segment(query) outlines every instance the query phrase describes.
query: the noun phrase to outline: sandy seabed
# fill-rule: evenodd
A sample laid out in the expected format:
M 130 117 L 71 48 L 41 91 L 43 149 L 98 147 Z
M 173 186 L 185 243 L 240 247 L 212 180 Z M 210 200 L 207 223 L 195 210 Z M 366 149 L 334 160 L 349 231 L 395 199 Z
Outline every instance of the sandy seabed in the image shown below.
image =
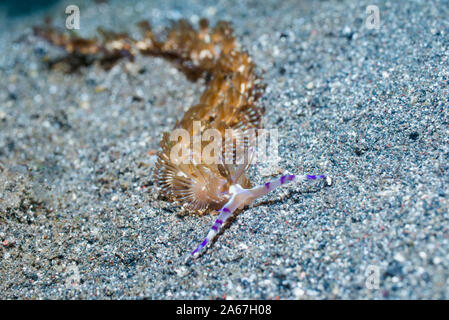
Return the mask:
M 3 298 L 53 298 L 248 299 L 396 299 L 449 298 L 449 232 L 448 228 L 449 160 L 449 7 L 445 1 L 378 1 L 381 22 L 379 30 L 366 28 L 368 1 L 171 1 L 111 1 L 97 6 L 88 1 L 78 1 L 81 14 L 81 36 L 93 36 L 97 26 L 137 34 L 136 22 L 147 18 L 156 30 L 162 30 L 173 19 L 186 18 L 194 22 L 204 16 L 215 22 L 221 19 L 232 21 L 238 40 L 264 72 L 266 88 L 261 104 L 266 108 L 265 127 L 279 129 L 280 170 L 295 173 L 327 174 L 333 178 L 332 186 L 314 183 L 285 186 L 240 213 L 204 256 L 192 264 L 184 264 L 185 256 L 201 241 L 214 220 L 213 216 L 182 216 L 177 206 L 158 199 L 151 173 L 162 132 L 170 130 L 185 110 L 198 101 L 204 82 L 189 82 L 174 65 L 159 58 L 138 57 L 132 65 L 124 60 L 108 71 L 94 65 L 70 75 L 47 69 L 44 59 L 61 56 L 62 51 L 33 36 L 32 26 L 42 24 L 45 15 L 53 16 L 55 24 L 64 26 L 66 1 L 19 18 L 1 13 L 0 32 L 0 287 Z M 270 180 L 255 166 L 249 174 L 254 184 Z

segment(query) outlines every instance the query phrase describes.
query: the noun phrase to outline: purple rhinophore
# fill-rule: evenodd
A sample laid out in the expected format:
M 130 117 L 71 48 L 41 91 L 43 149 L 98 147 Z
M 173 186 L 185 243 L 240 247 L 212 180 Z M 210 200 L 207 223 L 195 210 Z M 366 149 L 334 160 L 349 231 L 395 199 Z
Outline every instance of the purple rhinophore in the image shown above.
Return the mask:
M 224 222 L 222 220 L 218 219 L 215 221 L 215 223 L 220 225 Z
M 205 239 L 204 240 L 201 244 L 200 246 L 203 247 L 207 244 L 208 240 L 207 238 Z
M 218 231 L 219 227 L 218 226 L 214 224 L 211 229 L 215 230 L 213 231 Z
M 223 208 L 222 209 L 223 212 L 228 212 L 229 214 L 230 210 L 228 208 L 225 207 Z

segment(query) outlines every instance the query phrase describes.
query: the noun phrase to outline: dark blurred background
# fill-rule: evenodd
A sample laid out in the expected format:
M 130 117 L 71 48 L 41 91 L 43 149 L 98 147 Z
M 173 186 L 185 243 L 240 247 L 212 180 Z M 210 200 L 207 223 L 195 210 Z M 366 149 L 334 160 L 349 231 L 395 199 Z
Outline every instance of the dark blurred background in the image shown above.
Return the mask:
M 6 14 L 11 17 L 22 17 L 38 11 L 46 10 L 47 9 L 55 4 L 61 0 L 0 0 L 0 11 L 6 11 Z

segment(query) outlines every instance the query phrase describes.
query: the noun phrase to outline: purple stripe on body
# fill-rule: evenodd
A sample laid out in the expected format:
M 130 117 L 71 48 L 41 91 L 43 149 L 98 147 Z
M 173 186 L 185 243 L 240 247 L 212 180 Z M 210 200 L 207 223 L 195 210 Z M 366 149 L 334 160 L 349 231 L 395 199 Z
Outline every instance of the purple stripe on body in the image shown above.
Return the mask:
M 289 181 L 292 181 L 295 177 L 295 175 L 289 175 L 288 178 Z
M 324 175 L 319 175 L 318 178 L 323 179 L 327 177 Z
M 316 176 L 314 175 L 307 175 L 306 178 L 308 179 L 315 180 L 316 178 Z
M 218 226 L 214 224 L 211 229 L 215 231 L 218 231 L 219 227 Z
M 218 219 L 215 221 L 215 224 L 221 225 L 223 222 L 222 220 Z
M 286 176 L 282 176 L 280 179 L 280 183 L 283 184 L 285 183 Z
M 270 182 L 269 182 L 265 183 L 266 190 L 267 189 L 271 188 L 270 187 Z
M 199 250 L 199 249 L 204 247 L 207 243 L 208 241 L 207 237 L 191 254 L 191 255 L 195 255 Z
M 225 207 L 221 209 L 223 212 L 228 212 L 229 214 L 230 210 L 227 208 Z

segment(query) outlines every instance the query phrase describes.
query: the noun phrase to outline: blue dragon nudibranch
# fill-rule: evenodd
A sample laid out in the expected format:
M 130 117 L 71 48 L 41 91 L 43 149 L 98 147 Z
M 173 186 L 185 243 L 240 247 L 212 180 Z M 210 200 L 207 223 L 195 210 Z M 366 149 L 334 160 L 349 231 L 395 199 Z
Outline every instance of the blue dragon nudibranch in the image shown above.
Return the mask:
M 160 56 L 172 61 L 192 80 L 204 77 L 206 86 L 198 104 L 189 108 L 181 120 L 177 122 L 174 129 L 184 129 L 192 137 L 202 136 L 209 128 L 218 131 L 220 137 L 225 137 L 228 130 L 235 130 L 245 136 L 249 131 L 261 128 L 261 118 L 265 110 L 256 104 L 262 94 L 263 86 L 251 58 L 247 52 L 239 50 L 230 23 L 219 21 L 212 29 L 206 19 L 201 19 L 197 30 L 186 20 L 177 21 L 160 37 L 155 36 L 148 22 L 144 21 L 139 23 L 143 35 L 142 39 L 134 39 L 124 33 L 115 33 L 99 29 L 103 39 L 85 39 L 72 34 L 61 33 L 49 25 L 34 28 L 35 34 L 55 45 L 64 48 L 68 56 L 50 63 L 54 66 L 62 62 L 69 64 L 68 72 L 97 61 L 105 68 L 109 68 L 120 59 L 133 59 L 135 55 Z M 223 226 L 226 221 L 235 211 L 253 203 L 257 199 L 280 186 L 295 180 L 313 180 L 326 178 L 330 185 L 330 179 L 322 175 L 311 175 L 297 176 L 289 174 L 254 188 L 244 173 L 252 162 L 248 159 L 251 154 L 253 139 L 248 139 L 241 145 L 231 145 L 223 138 L 221 152 L 216 159 L 229 159 L 224 153 L 231 149 L 231 163 L 220 160 L 208 164 L 200 161 L 180 162 L 175 161 L 170 157 L 175 145 L 170 139 L 170 133 L 164 133 L 157 156 L 155 179 L 163 194 L 170 200 L 183 204 L 192 212 L 203 213 L 209 210 L 217 210 L 219 214 L 203 242 L 191 253 L 191 257 L 197 257 Z M 198 152 L 189 140 L 184 147 L 192 151 L 187 157 L 195 159 Z M 201 151 L 210 142 L 200 139 Z M 245 151 L 243 164 L 239 163 L 242 147 Z

